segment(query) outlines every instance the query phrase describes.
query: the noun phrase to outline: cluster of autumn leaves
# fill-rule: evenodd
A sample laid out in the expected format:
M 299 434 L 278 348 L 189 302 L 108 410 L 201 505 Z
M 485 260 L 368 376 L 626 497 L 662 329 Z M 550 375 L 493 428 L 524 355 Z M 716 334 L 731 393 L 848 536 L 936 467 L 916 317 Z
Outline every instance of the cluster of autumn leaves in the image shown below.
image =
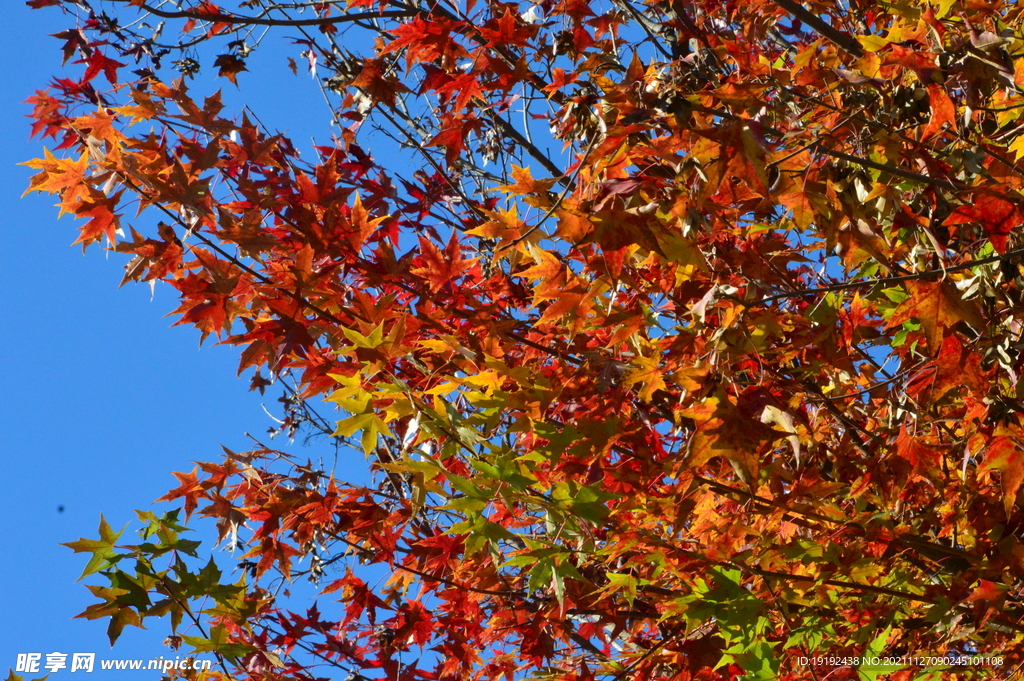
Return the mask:
M 1024 40 L 1017 6 L 947 0 L 932 3 L 656 2 L 550 0 L 529 10 L 510 4 L 324 3 L 306 7 L 249 1 L 232 10 L 210 3 L 114 3 L 116 10 L 177 23 L 183 38 L 145 38 L 139 23 L 115 22 L 78 0 L 80 23 L 58 36 L 84 67 L 32 97 L 33 134 L 57 139 L 59 152 L 33 161 L 30 190 L 58 195 L 60 211 L 80 218 L 78 243 L 104 243 L 127 256 L 125 282 L 162 281 L 179 291 L 178 321 L 237 346 L 255 389 L 284 388 L 287 429 L 329 434 L 343 456 L 367 456 L 378 484 L 359 487 L 266 446 L 201 465 L 163 499 L 183 501 L 185 514 L 214 518 L 221 540 L 242 550 L 230 578 L 181 538 L 177 515 L 145 515 L 142 544 L 121 544 L 112 529 L 70 546 L 94 555 L 86 571 L 110 579 L 85 617 L 109 617 L 112 641 L 126 625 L 170 615 L 174 642 L 220 656 L 222 676 L 309 680 L 331 666 L 368 679 L 606 679 L 1009 678 L 1020 659 L 1024 548 L 1017 497 L 1023 478 L 1020 213 Z M 195 41 L 224 47 L 213 65 L 245 91 L 245 61 L 256 26 L 302 31 L 305 61 L 334 69 L 324 88 L 340 126 L 335 143 L 306 155 L 246 117 L 226 117 L 218 93 L 195 99 L 183 79 L 163 80 L 158 62 Z M 922 669 L 918 663 L 802 665 L 798 659 L 865 655 L 1002 654 L 1004 668 Z M 411 175 L 360 145 L 369 125 L 400 141 L 421 164 Z M 299 609 L 275 587 L 302 578 L 320 586 L 318 604 Z M 378 42 L 357 58 L 341 46 L 341 29 L 368 31 Z M 547 153 L 542 127 L 564 146 L 563 156 Z M 121 83 L 133 59 L 141 79 Z

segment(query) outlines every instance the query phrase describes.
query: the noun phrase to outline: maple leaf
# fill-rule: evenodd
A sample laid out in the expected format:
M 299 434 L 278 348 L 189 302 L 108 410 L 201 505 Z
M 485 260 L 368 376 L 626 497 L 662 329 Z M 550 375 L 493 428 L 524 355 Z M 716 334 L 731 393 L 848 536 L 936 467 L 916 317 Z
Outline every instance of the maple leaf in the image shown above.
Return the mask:
M 438 86 L 435 90 L 438 94 L 455 94 L 454 112 L 460 112 L 469 106 L 472 101 L 486 102 L 486 92 L 477 74 L 468 73 L 451 79 L 443 85 Z
M 518 14 L 510 8 L 506 7 L 503 15 L 494 19 L 486 25 L 479 28 L 481 35 L 488 40 L 487 46 L 499 45 L 504 46 L 521 46 L 527 44 L 536 31 L 535 27 L 521 21 Z
M 963 602 L 974 605 L 975 619 L 982 627 L 992 614 L 1001 610 L 1009 592 L 1010 586 L 986 580 L 980 579 L 977 586 Z
M 63 63 L 65 63 L 73 56 L 76 51 L 80 50 L 87 55 L 91 50 L 84 33 L 81 29 L 69 29 L 64 31 L 51 35 L 51 36 L 65 41 L 61 48 L 63 53 Z
M 101 72 L 112 86 L 118 84 L 117 69 L 125 66 L 125 64 L 109 58 L 104 55 L 99 49 L 93 51 L 86 58 L 78 61 L 75 63 L 85 63 L 88 65 L 82 77 L 82 81 L 87 83 L 92 80 Z
M 218 68 L 218 75 L 227 79 L 237 86 L 237 74 L 247 70 L 244 60 L 233 54 L 220 54 L 215 59 L 214 66 Z
M 974 196 L 971 203 L 957 207 L 945 221 L 945 225 L 956 225 L 972 223 L 980 223 L 993 246 L 1000 253 L 1006 253 L 1009 234 L 1024 221 L 1018 208 L 1019 200 L 1012 201 L 1000 195 L 989 193 L 979 193 Z
M 949 334 L 943 341 L 937 357 L 916 374 L 908 388 L 908 393 L 917 396 L 927 389 L 929 401 L 939 401 L 952 391 L 965 387 L 979 394 L 985 395 L 992 384 L 981 364 L 981 357 L 963 346 L 956 334 Z
M 927 444 L 912 436 L 904 424 L 900 431 L 896 444 L 898 454 L 910 463 L 915 473 L 919 475 L 926 475 L 937 470 L 941 459 L 941 451 L 934 447 Z
M 194 11 L 199 15 L 213 19 L 225 16 L 224 10 L 219 6 L 209 0 L 201 0 L 201 1 Z
M 426 147 L 441 146 L 446 148 L 445 161 L 450 165 L 460 156 L 464 148 L 466 135 L 468 131 L 468 125 L 460 122 L 453 125 L 439 132 L 425 144 Z
M 433 632 L 435 624 L 433 618 L 430 613 L 420 601 L 414 600 L 406 603 L 400 611 L 399 615 L 403 624 L 398 628 L 397 635 L 399 639 L 411 637 L 414 643 L 421 646 L 426 645 L 433 637 Z
M 74 244 L 82 243 L 84 246 L 99 241 L 105 237 L 107 242 L 111 244 L 116 244 L 116 236 L 120 229 L 119 222 L 121 217 L 113 212 L 119 201 L 122 194 L 118 193 L 111 198 L 81 201 L 74 211 L 76 216 L 80 218 L 90 218 L 89 222 L 80 228 L 80 233 Z
M 697 425 L 691 440 L 685 464 L 688 469 L 696 469 L 715 456 L 723 456 L 732 464 L 738 476 L 748 485 L 755 486 L 760 468 L 760 454 L 766 446 L 788 434 L 774 429 L 757 419 L 743 413 L 727 395 L 720 391 L 700 404 L 678 412 L 679 417 L 693 419 Z
M 1024 481 L 1024 451 L 1016 438 L 1009 435 L 997 435 L 987 443 L 984 452 L 984 460 L 978 471 L 982 472 L 995 470 L 999 472 L 1002 491 L 1004 508 L 1007 518 L 1011 517 L 1018 491 Z
M 76 200 L 90 194 L 90 188 L 86 181 L 86 173 L 90 164 L 88 152 L 82 154 L 77 160 L 56 158 L 49 150 L 44 148 L 44 158 L 22 163 L 29 167 L 42 170 L 31 177 L 29 188 L 24 191 L 23 196 L 33 191 L 61 193 L 64 205 L 72 205 Z M 67 211 L 62 208 L 62 214 Z
M 976 329 L 984 328 L 984 322 L 976 308 L 969 301 L 964 301 L 958 290 L 946 281 L 933 282 L 921 281 L 913 281 L 908 284 L 910 296 L 897 307 L 887 323 L 886 328 L 891 328 L 915 318 L 922 324 L 929 349 L 937 354 L 941 346 L 945 329 L 951 327 L 960 322 L 965 322 Z
M 927 87 L 931 111 L 931 116 L 921 136 L 923 140 L 928 139 L 941 132 L 947 127 L 956 127 L 956 108 L 943 86 L 936 83 L 929 83 Z
M 91 553 L 92 557 L 78 580 L 107 568 L 118 560 L 118 555 L 115 550 L 115 544 L 120 536 L 125 531 L 115 532 L 101 514 L 100 518 L 99 531 L 100 538 L 96 540 L 81 538 L 78 541 L 60 544 L 71 548 L 75 553 L 84 552 Z
M 353 250 L 357 252 L 363 247 L 367 240 L 389 216 L 370 218 L 369 212 L 365 209 L 358 192 L 352 204 L 349 218 L 353 232 L 348 238 Z
M 380 52 L 386 54 L 401 50 L 405 51 L 407 70 L 415 63 L 430 62 L 443 55 L 457 56 L 464 52 L 451 38 L 454 26 L 451 21 L 444 18 L 434 18 L 430 21 L 418 15 L 411 21 L 389 32 L 397 37 Z
M 38 90 L 35 94 L 24 101 L 33 105 L 33 112 L 29 115 L 33 119 L 31 135 L 33 137 L 42 134 L 43 137 L 56 137 L 57 133 L 62 132 L 66 123 L 63 113 L 64 106 L 58 98 L 51 95 L 48 90 Z
M 73 126 L 83 133 L 86 133 L 93 138 L 108 142 L 114 145 L 125 138 L 114 125 L 114 118 L 102 110 L 94 114 L 75 118 L 73 122 Z
M 555 178 L 550 178 L 539 180 L 533 178 L 529 168 L 524 168 L 513 165 L 511 171 L 512 178 L 516 180 L 515 184 L 499 186 L 499 190 L 515 195 L 525 196 L 528 204 L 539 207 L 547 208 L 552 204 L 548 195 L 555 182 Z
M 376 447 L 379 434 L 389 437 L 394 437 L 387 425 L 381 418 L 372 413 L 361 413 L 339 421 L 333 433 L 334 436 L 349 437 L 358 432 L 361 433 L 361 443 L 364 451 L 367 455 Z
M 898 44 L 890 44 L 885 60 L 886 63 L 898 64 L 914 71 L 923 83 L 931 83 L 933 79 L 933 74 L 939 69 L 929 54 L 911 49 Z
M 186 514 L 186 518 L 190 517 L 192 513 L 198 505 L 198 500 L 202 498 L 207 498 L 205 487 L 199 481 L 197 475 L 199 468 L 197 465 L 190 473 L 184 473 L 174 472 L 173 475 L 177 478 L 180 483 L 178 487 L 170 491 L 156 501 L 168 501 L 184 497 L 185 499 L 184 509 Z
M 162 105 L 154 101 L 152 97 L 149 93 L 139 90 L 132 90 L 132 100 L 136 103 L 133 105 L 127 105 L 113 108 L 114 112 L 121 116 L 131 116 L 130 126 L 138 122 L 151 119 L 164 113 L 164 109 Z
M 641 388 L 637 395 L 646 402 L 652 401 L 655 392 L 664 389 L 666 385 L 660 365 L 660 359 L 656 354 L 649 357 L 638 357 L 633 360 L 634 367 L 623 376 L 623 382 L 630 387 L 641 382 Z
M 389 68 L 378 59 L 366 59 L 359 74 L 351 84 L 351 87 L 364 89 L 370 97 L 372 102 L 380 102 L 388 106 L 394 106 L 397 95 L 410 91 L 408 87 L 391 75 Z
M 420 253 L 416 260 L 417 265 L 410 269 L 411 273 L 421 277 L 428 282 L 431 292 L 437 292 L 448 283 L 458 278 L 472 266 L 475 261 L 464 259 L 461 254 L 461 246 L 454 231 L 443 252 L 429 240 L 424 237 L 419 237 Z

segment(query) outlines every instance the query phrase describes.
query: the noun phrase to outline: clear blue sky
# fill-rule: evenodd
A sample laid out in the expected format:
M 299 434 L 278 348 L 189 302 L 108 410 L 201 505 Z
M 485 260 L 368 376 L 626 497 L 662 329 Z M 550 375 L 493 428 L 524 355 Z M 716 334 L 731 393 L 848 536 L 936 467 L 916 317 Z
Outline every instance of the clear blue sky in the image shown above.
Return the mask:
M 77 580 L 86 559 L 57 544 L 95 535 L 101 512 L 117 530 L 135 518 L 133 510 L 152 508 L 152 502 L 176 484 L 169 471 L 191 470 L 193 460 L 217 461 L 221 444 L 241 452 L 249 446 L 245 431 L 262 435 L 271 424 L 259 404 L 264 400 L 271 410 L 278 394 L 247 393 L 247 380 L 236 379 L 237 353 L 229 346 L 197 348 L 199 334 L 163 316 L 176 306 L 172 289 L 158 286 L 152 301 L 148 285 L 119 287 L 122 257 L 93 248 L 85 257 L 73 242 L 75 224 L 69 215 L 58 221 L 53 197 L 34 194 L 20 199 L 32 170 L 15 164 L 42 154 L 41 141 L 29 141 L 28 106 L 20 103 L 60 71 L 60 43 L 49 35 L 73 26 L 57 9 L 28 10 L 22 0 L 0 1 L 2 83 L 0 171 L 0 389 L 3 424 L 0 437 L 6 483 L 0 501 L 4 546 L 0 554 L 0 679 L 21 652 L 96 652 L 98 658 L 154 658 L 171 652 L 161 644 L 167 628 L 155 623 L 148 632 L 128 627 L 114 650 L 108 646 L 105 622 L 70 619 L 95 600 Z M 261 51 L 269 60 L 259 79 L 271 72 L 289 82 L 288 95 L 275 100 L 261 97 L 260 116 L 269 126 L 284 120 L 329 135 L 327 108 L 295 95 L 299 90 L 316 97 L 308 76 L 296 79 L 285 67 L 286 40 Z M 160 678 L 157 672 L 96 672 L 88 678 Z M 326 455 L 326 451 L 296 447 L 303 458 Z M 222 80 L 227 103 L 239 101 L 231 86 Z M 296 144 L 308 144 L 310 133 L 294 129 Z M 78 678 L 65 670 L 52 675 L 50 680 Z M 193 92 L 210 92 L 210 86 L 197 80 Z

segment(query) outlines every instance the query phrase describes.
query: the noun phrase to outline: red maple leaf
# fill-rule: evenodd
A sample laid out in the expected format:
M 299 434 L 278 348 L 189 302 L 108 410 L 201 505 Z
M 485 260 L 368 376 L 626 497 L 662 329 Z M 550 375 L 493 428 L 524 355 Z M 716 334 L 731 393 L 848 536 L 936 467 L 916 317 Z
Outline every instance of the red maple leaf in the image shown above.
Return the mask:
M 82 77 L 82 83 L 90 82 L 102 72 L 107 80 L 112 85 L 118 84 L 117 69 L 125 66 L 125 64 L 109 58 L 104 55 L 100 50 L 94 50 L 88 58 L 76 61 L 75 63 L 87 63 L 88 65 Z
M 960 206 L 943 223 L 948 226 L 980 222 L 993 246 L 1000 253 L 1006 253 L 1008 237 L 1012 230 L 1021 224 L 1022 218 L 1018 206 L 1020 199 L 1013 202 L 997 194 L 977 192 L 970 203 Z

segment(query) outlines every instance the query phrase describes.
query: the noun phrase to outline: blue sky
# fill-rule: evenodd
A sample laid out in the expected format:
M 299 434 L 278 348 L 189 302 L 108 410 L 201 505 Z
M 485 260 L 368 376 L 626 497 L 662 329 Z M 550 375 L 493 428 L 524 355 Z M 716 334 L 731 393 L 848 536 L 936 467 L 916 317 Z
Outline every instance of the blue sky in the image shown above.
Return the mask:
M 58 221 L 53 197 L 34 194 L 20 199 L 32 170 L 16 164 L 42 154 L 42 141 L 29 141 L 28 105 L 20 103 L 61 71 L 59 41 L 47 36 L 74 25 L 56 9 L 29 11 L 21 0 L 0 2 L 0 21 L 6 36 L 0 47 L 4 68 L 0 125 L 6 141 L 0 150 L 0 292 L 0 390 L 4 424 L 0 437 L 6 483 L 0 506 L 5 543 L 0 564 L 0 675 L 14 667 L 18 652 L 94 652 L 101 658 L 154 658 L 171 652 L 161 644 L 168 631 L 157 622 L 148 632 L 129 627 L 111 651 L 103 622 L 70 619 L 95 600 L 77 580 L 87 559 L 57 544 L 96 535 L 101 512 L 116 530 L 135 519 L 134 509 L 153 509 L 152 501 L 177 484 L 169 472 L 192 469 L 194 460 L 217 461 L 221 444 L 240 452 L 249 447 L 246 431 L 262 436 L 271 424 L 260 403 L 273 410 L 277 394 L 269 389 L 265 397 L 247 391 L 248 381 L 236 378 L 237 354 L 232 347 L 210 345 L 198 350 L 198 333 L 163 316 L 176 306 L 172 289 L 158 286 L 152 299 L 148 285 L 119 288 L 123 256 L 69 246 L 75 237 L 75 224 L 69 215 Z M 261 96 L 260 116 L 269 126 L 279 119 L 305 125 L 327 135 L 329 115 L 322 103 L 314 108 L 295 91 L 317 96 L 308 76 L 296 78 L 286 69 L 283 39 L 272 67 L 252 65 L 289 80 L 291 93 L 272 104 Z M 91 677 L 158 678 L 157 672 L 98 672 Z M 226 103 L 237 105 L 238 96 L 224 80 Z M 327 452 L 295 447 L 304 459 Z M 295 130 L 296 144 L 309 143 L 309 132 Z M 192 87 L 197 94 L 212 90 L 200 79 Z M 64 669 L 50 679 L 77 678 Z

